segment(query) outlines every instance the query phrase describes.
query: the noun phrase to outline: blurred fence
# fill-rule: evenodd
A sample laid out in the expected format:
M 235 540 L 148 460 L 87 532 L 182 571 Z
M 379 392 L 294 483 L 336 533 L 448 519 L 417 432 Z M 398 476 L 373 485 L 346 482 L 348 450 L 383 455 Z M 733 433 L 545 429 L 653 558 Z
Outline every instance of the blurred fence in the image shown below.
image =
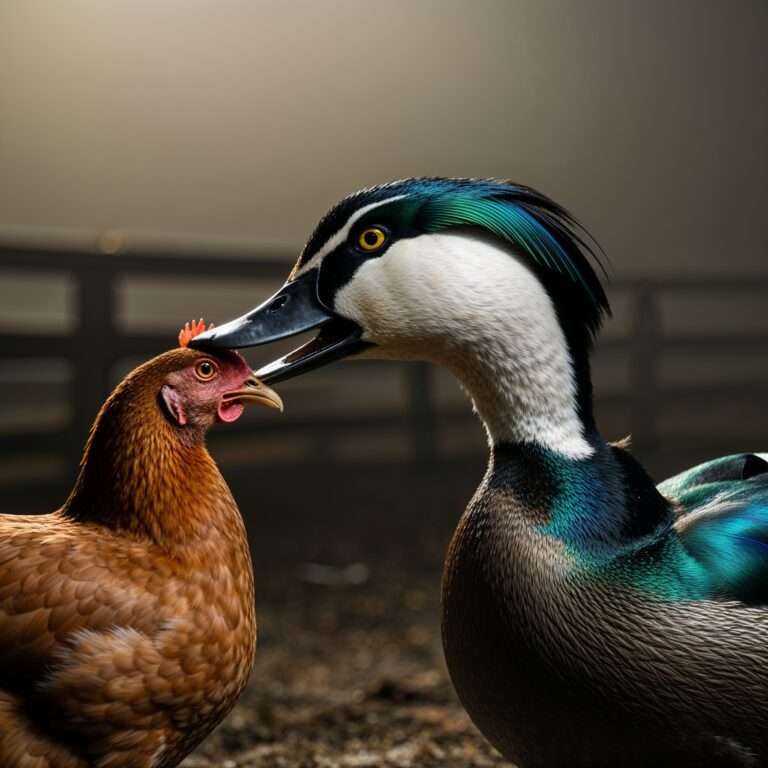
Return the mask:
M 696 456 L 706 448 L 727 450 L 741 441 L 744 449 L 755 449 L 768 424 L 768 366 L 764 361 L 768 347 L 768 330 L 761 304 L 768 290 L 768 279 L 758 276 L 720 279 L 680 278 L 657 280 L 616 280 L 608 291 L 621 308 L 621 328 L 598 342 L 598 369 L 621 358 L 624 371 L 617 386 L 598 390 L 598 417 L 605 412 L 613 430 L 632 433 L 635 448 L 651 465 L 671 444 L 689 446 L 677 454 Z M 74 320 L 67 328 L 43 332 L 26 329 L 0 327 L 0 364 L 21 360 L 66 360 L 72 373 L 68 380 L 69 417 L 66 422 L 35 429 L 17 426 L 0 434 L 0 464 L 9 465 L 21 455 L 56 454 L 74 468 L 92 418 L 113 384 L 115 366 L 120 360 L 146 358 L 171 347 L 171 331 L 125 329 L 117 321 L 116 286 L 129 275 L 150 281 L 194 277 L 214 284 L 222 279 L 258 279 L 279 285 L 289 266 L 288 254 L 257 253 L 250 259 L 219 257 L 181 257 L 158 252 L 108 254 L 0 247 L 0 273 L 65 275 L 74 287 L 71 299 Z M 229 436 L 257 434 L 263 443 L 272 433 L 283 441 L 301 437 L 304 457 L 320 463 L 346 460 L 331 449 L 335 441 L 383 432 L 405 436 L 403 460 L 433 464 L 445 456 L 444 445 L 470 428 L 471 413 L 463 400 L 439 398 L 435 372 L 426 365 L 360 362 L 365 368 L 386 365 L 400 383 L 404 395 L 400 407 L 385 412 L 374 404 L 361 411 L 328 413 L 321 407 L 293 416 L 290 409 L 278 420 L 242 420 L 227 430 Z M 665 360 L 684 370 L 682 375 L 665 376 Z M 342 377 L 337 365 L 327 375 Z M 715 296 L 715 304 L 707 310 L 707 297 Z M 476 451 L 482 438 L 468 444 Z M 232 307 L 232 315 L 250 307 Z M 253 295 L 253 305 L 264 295 Z M 377 376 L 362 379 L 373 384 Z

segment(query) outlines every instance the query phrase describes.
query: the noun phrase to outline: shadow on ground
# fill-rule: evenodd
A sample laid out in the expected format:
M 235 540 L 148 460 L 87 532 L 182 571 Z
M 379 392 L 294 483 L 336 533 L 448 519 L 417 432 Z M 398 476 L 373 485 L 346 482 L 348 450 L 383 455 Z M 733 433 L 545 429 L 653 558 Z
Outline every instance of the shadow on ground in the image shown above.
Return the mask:
M 483 472 L 481 457 L 461 473 L 380 466 L 374 477 L 368 472 L 313 476 L 314 497 L 303 486 L 301 498 L 284 490 L 269 503 L 255 491 L 255 479 L 231 477 L 232 486 L 248 522 L 256 572 L 259 643 L 256 666 L 248 688 L 231 716 L 184 764 L 185 768 L 350 768 L 362 766 L 468 768 L 476 766 L 508 766 L 477 732 L 458 702 L 445 669 L 440 638 L 439 598 L 442 561 L 453 527 Z M 261 487 L 286 486 L 288 478 L 272 478 Z
M 477 732 L 457 701 L 444 666 L 439 636 L 438 579 L 423 579 L 418 586 L 393 577 L 378 579 L 374 572 L 369 583 L 356 586 L 325 586 L 305 584 L 281 599 L 261 602 L 259 615 L 263 628 L 256 667 L 249 687 L 231 716 L 183 766 L 227 768 L 336 768 L 356 766 L 470 768 L 474 766 L 508 766 Z

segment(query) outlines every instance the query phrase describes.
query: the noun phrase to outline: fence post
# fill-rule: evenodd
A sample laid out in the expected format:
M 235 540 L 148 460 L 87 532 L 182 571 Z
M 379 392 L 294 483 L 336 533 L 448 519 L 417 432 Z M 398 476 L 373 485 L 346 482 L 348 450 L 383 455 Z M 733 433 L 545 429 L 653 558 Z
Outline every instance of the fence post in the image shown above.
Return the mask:
M 437 451 L 436 436 L 436 423 L 432 392 L 432 370 L 430 364 L 418 362 L 406 364 L 407 378 L 407 391 L 410 439 L 413 458 L 420 463 L 431 463 L 435 460 Z
M 644 458 L 656 450 L 658 441 L 656 419 L 657 415 L 659 390 L 658 371 L 660 344 L 662 332 L 662 320 L 655 289 L 650 283 L 642 283 L 636 288 L 634 299 L 632 330 L 633 343 L 631 348 L 630 379 L 632 401 L 631 410 L 631 421 L 633 445 Z
M 110 374 L 114 359 L 114 273 L 107 262 L 110 257 L 102 256 L 99 261 L 94 261 L 76 270 L 76 304 L 78 325 L 74 337 L 72 362 L 74 367 L 72 382 L 72 392 L 73 416 L 71 432 L 71 453 L 75 458 L 75 467 L 79 460 L 85 438 L 98 409 L 110 390 Z

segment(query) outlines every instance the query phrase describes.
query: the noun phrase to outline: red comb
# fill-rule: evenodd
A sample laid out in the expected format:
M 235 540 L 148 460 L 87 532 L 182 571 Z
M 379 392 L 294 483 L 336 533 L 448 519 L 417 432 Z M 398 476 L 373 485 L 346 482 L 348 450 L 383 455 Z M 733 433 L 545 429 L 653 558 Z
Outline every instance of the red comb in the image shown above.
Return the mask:
M 190 341 L 204 331 L 214 328 L 214 324 L 210 323 L 207 328 L 202 318 L 199 319 L 201 320 L 188 322 L 185 325 L 180 331 L 178 336 L 179 346 L 184 348 L 188 347 Z

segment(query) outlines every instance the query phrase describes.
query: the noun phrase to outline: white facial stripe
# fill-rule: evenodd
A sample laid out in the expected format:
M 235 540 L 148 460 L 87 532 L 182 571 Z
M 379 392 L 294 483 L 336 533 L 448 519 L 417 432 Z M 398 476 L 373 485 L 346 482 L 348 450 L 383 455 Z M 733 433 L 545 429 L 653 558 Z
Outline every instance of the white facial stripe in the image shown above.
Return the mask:
M 324 257 L 346 240 L 351 229 L 358 220 L 368 212 L 383 205 L 405 197 L 407 195 L 397 195 L 386 199 L 375 202 L 361 208 L 356 211 L 351 215 L 342 228 L 332 235 L 313 257 L 295 273 L 294 279 L 299 277 L 314 268 L 319 266 Z
M 446 232 L 398 240 L 379 258 L 366 261 L 351 280 L 336 293 L 335 308 L 341 315 L 356 321 L 363 329 L 365 338 L 378 344 L 366 356 L 428 360 L 450 369 L 463 384 L 487 430 L 491 442 L 533 442 L 573 459 L 587 458 L 595 452 L 585 438 L 576 407 L 576 387 L 571 356 L 551 298 L 525 262 L 488 238 Z

